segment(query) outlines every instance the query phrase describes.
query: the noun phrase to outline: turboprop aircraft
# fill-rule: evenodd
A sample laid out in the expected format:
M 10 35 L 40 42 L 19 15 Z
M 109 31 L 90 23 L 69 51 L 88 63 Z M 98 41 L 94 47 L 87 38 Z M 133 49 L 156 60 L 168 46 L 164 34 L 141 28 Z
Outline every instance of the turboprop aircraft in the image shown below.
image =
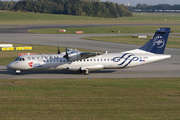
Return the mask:
M 51 54 L 29 55 L 25 55 L 17 57 L 14 61 L 8 64 L 7 67 L 16 71 L 16 74 L 20 74 L 21 71 L 38 70 L 59 70 L 78 71 L 87 75 L 88 75 L 90 71 L 92 71 L 104 69 L 115 69 L 130 68 L 136 66 L 145 64 L 161 60 L 166 59 L 171 57 L 171 55 L 164 55 L 164 52 L 168 37 L 170 32 L 170 28 L 159 28 L 155 33 L 154 37 L 151 40 L 141 47 L 137 49 L 123 52 L 119 53 L 102 53 L 104 54 L 93 52 L 83 52 L 71 49 L 66 49 L 66 51 L 62 53 L 58 52 L 58 54 Z

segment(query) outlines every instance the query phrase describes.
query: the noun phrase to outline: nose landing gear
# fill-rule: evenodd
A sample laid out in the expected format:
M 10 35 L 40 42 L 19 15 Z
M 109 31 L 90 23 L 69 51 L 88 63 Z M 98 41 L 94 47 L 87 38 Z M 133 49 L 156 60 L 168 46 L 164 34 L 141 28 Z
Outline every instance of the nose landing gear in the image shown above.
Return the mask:
M 16 75 L 19 75 L 21 71 L 20 70 L 16 70 Z

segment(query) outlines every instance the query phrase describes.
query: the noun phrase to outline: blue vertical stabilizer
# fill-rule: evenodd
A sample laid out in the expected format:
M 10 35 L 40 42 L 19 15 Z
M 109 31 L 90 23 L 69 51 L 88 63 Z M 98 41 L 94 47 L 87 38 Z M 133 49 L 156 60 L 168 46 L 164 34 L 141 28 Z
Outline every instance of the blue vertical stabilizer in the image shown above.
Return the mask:
M 170 28 L 159 28 L 156 32 L 153 38 L 154 39 L 152 39 L 143 46 L 139 48 L 139 49 L 149 52 L 157 54 L 163 54 L 165 49 L 168 38 L 170 32 Z

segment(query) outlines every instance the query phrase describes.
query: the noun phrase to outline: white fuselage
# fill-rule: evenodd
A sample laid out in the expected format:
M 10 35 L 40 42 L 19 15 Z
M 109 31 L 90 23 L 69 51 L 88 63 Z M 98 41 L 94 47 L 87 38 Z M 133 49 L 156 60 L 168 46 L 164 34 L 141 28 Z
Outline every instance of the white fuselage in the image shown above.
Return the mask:
M 10 68 L 16 70 L 63 70 L 76 71 L 86 69 L 89 71 L 91 71 L 103 69 L 119 69 L 123 68 L 132 67 L 148 63 L 165 59 L 172 57 L 170 55 L 156 54 L 151 53 L 147 52 L 137 53 L 135 52 L 129 53 L 130 51 L 129 52 L 117 53 L 107 53 L 100 55 L 98 55 L 94 57 L 90 57 L 85 59 L 79 60 L 68 60 L 61 55 L 62 54 L 57 54 L 31 55 L 27 55 L 21 56 L 16 60 L 12 62 L 7 66 Z

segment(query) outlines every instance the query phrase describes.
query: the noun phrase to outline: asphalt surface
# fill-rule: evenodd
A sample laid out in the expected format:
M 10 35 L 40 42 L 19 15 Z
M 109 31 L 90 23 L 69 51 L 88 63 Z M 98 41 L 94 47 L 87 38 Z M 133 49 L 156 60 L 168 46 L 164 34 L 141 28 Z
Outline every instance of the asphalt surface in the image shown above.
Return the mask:
M 85 75 L 77 73 L 65 71 L 25 71 L 20 75 L 15 75 L 15 71 L 9 70 L 4 66 L 0 66 L 0 78 L 3 79 L 45 79 L 66 78 L 153 78 L 174 77 L 180 77 L 180 49 L 168 48 L 166 48 L 165 53 L 165 54 L 169 54 L 173 57 L 172 58 L 153 63 L 148 64 L 141 66 L 135 67 L 131 69 L 121 69 L 103 70 L 91 72 L 89 75 Z M 107 36 L 128 35 L 153 35 L 152 33 L 146 34 L 91 34 L 39 34 L 17 33 L 1 33 L 0 36 L 0 42 L 16 43 L 33 44 L 41 45 L 56 46 L 60 45 L 58 46 L 67 47 L 65 46 L 76 48 L 82 48 L 95 50 L 100 51 L 118 52 L 122 52 L 128 50 L 135 49 L 141 47 L 138 45 L 133 45 L 116 43 L 104 42 L 87 40 L 79 39 L 82 37 L 103 36 Z
M 26 33 L 29 31 L 27 30 L 34 29 L 40 29 L 55 28 L 65 28 L 80 27 L 98 27 L 113 26 L 148 26 L 165 25 L 163 26 L 170 25 L 180 25 L 180 24 L 63 24 L 65 25 L 61 24 L 55 25 L 57 24 L 53 25 L 0 25 L 0 33 Z

